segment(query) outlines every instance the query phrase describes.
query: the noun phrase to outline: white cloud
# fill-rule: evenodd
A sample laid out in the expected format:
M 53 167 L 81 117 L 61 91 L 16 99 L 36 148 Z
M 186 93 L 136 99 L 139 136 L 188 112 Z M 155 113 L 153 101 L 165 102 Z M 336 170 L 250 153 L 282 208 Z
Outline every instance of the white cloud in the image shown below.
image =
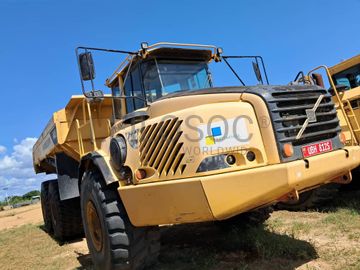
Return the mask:
M 7 149 L 6 148 L 5 146 L 0 145 L 0 154 L 1 154 L 5 153 Z
M 20 163 L 14 158 L 7 155 L 0 159 L 0 170 L 11 170 L 12 168 L 19 167 Z
M 47 176 L 43 174 L 36 175 L 33 168 L 32 159 L 32 148 L 37 139 L 35 138 L 25 138 L 19 142 L 14 140 L 13 150 L 11 153 L 4 155 L 0 157 L 0 200 L 4 199 L 6 193 L 10 195 L 22 195 L 27 192 L 33 190 L 39 190 L 41 182 L 52 177 L 53 176 Z M 4 188 L 7 188 L 6 192 L 5 192 Z M 1 145 L 0 147 L 0 154 L 1 152 Z

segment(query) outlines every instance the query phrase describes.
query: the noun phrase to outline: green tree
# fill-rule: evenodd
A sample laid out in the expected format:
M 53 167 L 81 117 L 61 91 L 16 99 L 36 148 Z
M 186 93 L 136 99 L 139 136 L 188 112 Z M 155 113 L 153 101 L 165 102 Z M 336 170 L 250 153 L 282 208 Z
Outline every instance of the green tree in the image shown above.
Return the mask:
M 21 196 L 9 196 L 8 199 L 10 204 L 16 204 L 22 202 L 23 202 L 23 197 Z
M 28 192 L 23 195 L 22 198 L 25 200 L 29 200 L 34 196 L 40 196 L 40 191 L 36 190 L 35 190 Z

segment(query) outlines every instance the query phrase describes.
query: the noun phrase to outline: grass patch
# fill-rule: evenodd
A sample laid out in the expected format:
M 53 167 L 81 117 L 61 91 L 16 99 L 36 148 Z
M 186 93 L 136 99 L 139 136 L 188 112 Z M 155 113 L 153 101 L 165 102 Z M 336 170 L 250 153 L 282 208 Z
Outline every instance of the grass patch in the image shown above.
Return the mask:
M 292 223 L 291 228 L 291 235 L 294 237 L 301 234 L 302 233 L 307 234 L 309 233 L 311 229 L 311 225 L 308 223 L 295 221 L 295 222 Z
M 295 239 L 292 235 L 280 234 L 267 230 L 263 227 L 254 227 L 256 228 L 251 228 L 246 231 L 235 230 L 227 236 L 228 242 L 228 246 L 230 246 L 234 249 L 241 249 L 249 252 L 261 259 L 268 259 L 276 257 L 298 260 L 314 258 L 317 256 L 315 250 L 310 243 L 301 240 Z M 300 226 L 299 222 L 296 226 Z
M 153 270 L 180 269 L 197 269 L 202 270 L 209 269 L 217 263 L 216 258 L 216 252 L 209 248 L 200 248 L 184 247 L 180 248 L 172 248 L 166 251 L 161 252 L 159 259 L 159 263 L 152 268 Z
M 59 246 L 58 243 L 51 238 L 37 225 L 25 225 L 18 228 L 0 231 L 0 253 L 1 269 L 68 269 L 77 262 L 76 257 L 68 248 L 67 245 Z
M 226 229 L 211 223 L 206 224 L 180 225 L 162 229 L 162 247 L 158 264 L 154 266 L 152 270 L 275 270 L 304 269 L 318 269 L 351 270 L 360 269 L 360 194 L 355 195 L 350 193 L 341 196 L 335 200 L 333 205 L 321 213 L 313 212 L 301 212 L 293 213 L 285 211 L 275 212 L 264 226 L 247 228 L 238 226 L 231 229 Z M 0 269 L 73 269 L 77 267 L 89 269 L 89 256 L 79 253 L 73 245 L 65 244 L 61 246 L 44 232 L 38 225 L 26 225 L 13 229 L 0 231 Z
M 326 216 L 323 218 L 321 222 L 323 226 L 329 226 L 331 225 L 341 232 L 346 233 L 351 233 L 351 231 L 358 229 L 360 229 L 360 216 L 357 212 L 352 209 L 340 209 L 336 212 L 330 213 Z
M 272 269 L 271 264 L 263 268 L 257 264 L 266 264 L 274 260 L 281 260 L 276 262 L 276 269 L 288 269 L 288 264 L 297 266 L 305 262 L 316 258 L 317 254 L 313 246 L 308 242 L 296 239 L 291 236 L 274 232 L 265 226 L 248 228 L 236 227 L 228 231 L 224 231 L 223 228 L 213 225 L 200 225 L 188 225 L 176 226 L 163 234 L 165 241 L 162 247 L 160 259 L 158 264 L 153 269 L 165 270 L 196 269 L 204 270 L 233 269 Z M 208 227 L 204 230 L 202 226 Z M 279 222 L 275 224 L 279 227 Z M 166 239 L 168 235 L 170 239 Z
M 275 231 L 284 227 L 285 223 L 283 219 L 281 218 L 274 218 L 269 221 L 267 221 L 267 225 L 270 230 Z
M 359 215 L 360 217 L 360 190 L 346 190 L 348 191 L 343 191 L 338 194 L 331 203 L 326 206 L 322 209 L 321 210 L 328 212 L 336 212 L 342 209 L 345 209 L 349 211 L 354 215 Z

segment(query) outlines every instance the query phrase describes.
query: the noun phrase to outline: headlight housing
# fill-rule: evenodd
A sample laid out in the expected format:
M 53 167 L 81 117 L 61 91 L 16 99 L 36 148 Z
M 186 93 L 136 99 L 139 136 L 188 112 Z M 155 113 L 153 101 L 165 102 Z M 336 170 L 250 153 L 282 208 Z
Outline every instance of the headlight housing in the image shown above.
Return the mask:
M 116 170 L 120 170 L 121 168 L 124 164 L 126 160 L 127 152 L 127 146 L 125 138 L 122 136 L 117 136 L 113 138 L 112 137 L 110 144 L 110 150 L 111 162 L 113 166 Z

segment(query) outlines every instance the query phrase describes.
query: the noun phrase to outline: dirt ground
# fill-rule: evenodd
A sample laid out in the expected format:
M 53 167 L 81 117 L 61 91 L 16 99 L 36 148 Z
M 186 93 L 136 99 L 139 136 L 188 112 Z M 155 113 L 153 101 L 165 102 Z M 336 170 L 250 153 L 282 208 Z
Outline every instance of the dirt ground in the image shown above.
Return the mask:
M 41 205 L 42 204 L 38 203 L 34 205 L 30 205 L 18 208 L 6 210 L 7 211 L 1 211 L 0 214 L 0 230 L 8 229 L 21 226 L 21 225 L 30 224 L 37 224 L 41 222 L 42 222 L 42 218 Z
M 257 228 L 234 227 L 226 230 L 215 224 L 199 224 L 175 226 L 162 229 L 162 247 L 158 264 L 150 270 L 178 270 L 187 269 L 226 270 L 254 269 L 267 270 L 288 270 L 297 269 L 301 270 L 360 269 L 360 191 L 343 194 L 327 208 L 320 211 L 298 212 L 279 211 L 275 212 L 265 225 Z M 0 269 L 92 269 L 91 259 L 84 239 L 78 239 L 70 243 L 59 243 L 44 232 L 42 228 L 41 204 L 0 212 Z

